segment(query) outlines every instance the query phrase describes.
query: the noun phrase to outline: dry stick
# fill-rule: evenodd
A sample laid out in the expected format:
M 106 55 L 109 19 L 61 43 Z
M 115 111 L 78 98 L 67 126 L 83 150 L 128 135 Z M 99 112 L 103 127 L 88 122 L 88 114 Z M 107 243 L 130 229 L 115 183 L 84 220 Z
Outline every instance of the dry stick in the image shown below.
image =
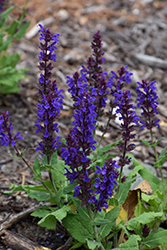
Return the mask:
M 5 220 L 0 226 L 0 235 L 4 234 L 3 233 L 3 230 L 8 228 L 10 227 L 16 222 L 25 217 L 36 210 L 36 209 L 39 205 L 39 204 L 37 205 L 32 207 L 26 210 L 15 215 L 10 218 L 8 219 L 10 220 Z

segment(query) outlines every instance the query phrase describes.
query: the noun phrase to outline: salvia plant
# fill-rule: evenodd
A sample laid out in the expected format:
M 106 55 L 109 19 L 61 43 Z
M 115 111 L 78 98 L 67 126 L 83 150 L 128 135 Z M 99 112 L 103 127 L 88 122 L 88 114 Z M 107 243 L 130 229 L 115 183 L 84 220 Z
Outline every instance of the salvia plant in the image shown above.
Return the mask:
M 32 167 L 23 154 L 17 147 L 17 140 L 23 140 L 19 132 L 14 135 L 12 125 L 8 112 L 2 112 L 0 118 L 0 142 L 2 146 L 13 146 L 16 152 L 16 156 L 24 161 L 33 173 L 33 179 L 38 181 L 39 185 L 10 185 L 11 190 L 5 193 L 11 193 L 17 191 L 24 191 L 32 198 L 42 201 L 47 201 L 56 206 L 40 206 L 32 215 L 40 218 L 38 225 L 55 230 L 57 221 L 65 227 L 73 239 L 68 249 L 76 249 L 83 246 L 87 249 L 107 250 L 114 249 L 118 250 L 123 249 L 141 250 L 158 248 L 167 249 L 167 231 L 161 227 L 161 222 L 166 219 L 167 205 L 167 180 L 163 177 L 161 168 L 167 156 L 167 148 L 164 148 L 159 155 L 155 149 L 159 141 L 154 141 L 153 134 L 153 127 L 159 128 L 159 120 L 155 117 L 158 113 L 158 99 L 155 81 L 143 80 L 136 85 L 136 107 L 132 102 L 130 90 L 127 85 L 131 82 L 132 73 L 127 70 L 127 66 L 120 68 L 117 73 L 111 70 L 111 75 L 104 71 L 102 66 L 105 61 L 100 32 L 95 33 L 91 44 L 92 54 L 88 59 L 86 64 L 81 66 L 80 71 L 76 72 L 71 76 L 67 76 L 68 90 L 73 101 L 73 119 L 70 130 L 66 138 L 59 138 L 59 130 L 58 119 L 63 106 L 63 90 L 58 89 L 56 81 L 52 79 L 53 64 L 56 60 L 56 51 L 59 40 L 59 34 L 52 34 L 49 29 L 45 29 L 42 25 L 39 25 L 40 50 L 38 67 L 41 73 L 37 84 L 38 88 L 37 121 L 35 125 L 37 133 L 42 136 L 36 148 L 42 158 L 37 157 Z M 153 174 L 133 156 L 135 134 L 136 127 L 148 130 L 151 139 L 149 142 L 142 140 L 145 146 L 152 147 L 155 153 L 155 162 L 154 166 L 161 173 L 161 180 Z M 104 137 L 109 128 L 110 121 L 117 117 L 120 121 L 120 139 L 103 147 L 101 145 Z M 140 191 L 135 191 L 137 202 L 132 209 L 130 198 L 133 193 L 131 186 L 138 176 L 149 182 L 152 191 L 148 194 Z M 135 167 L 125 176 L 124 167 L 131 163 Z M 116 156 L 112 154 L 112 147 L 118 147 L 120 154 Z M 44 181 L 41 174 L 43 170 L 48 172 L 48 179 Z M 99 126 L 99 121 L 103 115 L 106 124 L 102 127 Z M 102 130 L 100 140 L 96 136 L 97 128 Z M 135 113 L 138 108 L 142 112 Z
M 25 21 L 25 17 L 27 13 L 27 9 L 26 8 L 27 4 L 27 0 L 24 8 L 19 7 L 21 6 L 17 6 L 12 3 L 8 0 L 0 0 L 0 92 L 1 94 L 5 94 L 14 93 L 19 91 L 18 85 L 19 81 L 25 77 L 23 73 L 27 70 L 26 68 L 22 68 L 20 69 L 16 68 L 20 60 L 21 55 L 17 53 L 10 54 L 8 51 L 9 46 L 11 46 L 12 42 L 15 40 L 20 40 L 24 35 L 29 26 L 30 22 L 29 21 Z M 19 8 L 19 15 L 18 19 L 14 19 L 12 15 L 12 12 L 15 8 Z

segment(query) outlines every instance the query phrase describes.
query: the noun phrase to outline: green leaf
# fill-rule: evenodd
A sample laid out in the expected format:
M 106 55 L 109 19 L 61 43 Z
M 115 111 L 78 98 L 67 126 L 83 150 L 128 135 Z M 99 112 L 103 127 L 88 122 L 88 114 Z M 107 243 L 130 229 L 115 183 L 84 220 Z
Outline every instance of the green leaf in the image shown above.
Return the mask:
M 38 218 L 42 218 L 49 214 L 50 212 L 50 210 L 46 209 L 39 209 L 37 210 L 32 213 L 31 212 L 31 216 L 38 217 Z
M 116 207 L 112 209 L 106 213 L 104 219 L 98 219 L 97 223 L 98 222 L 102 221 L 100 222 L 102 223 L 105 219 L 106 223 L 101 225 L 100 228 L 97 229 L 99 235 L 99 239 L 104 239 L 110 232 L 113 226 L 115 227 L 116 223 L 116 220 L 118 217 L 120 209 L 119 205 L 118 207 Z
M 160 250 L 166 250 L 167 248 L 167 244 L 163 244 L 158 246 Z
M 25 23 L 20 26 L 18 32 L 17 30 L 17 34 L 16 32 L 14 37 L 18 40 L 20 40 L 25 34 L 30 24 L 29 20 L 28 22 L 27 20 L 26 23 Z
M 22 191 L 26 192 L 27 191 L 24 186 L 20 185 L 18 185 L 18 186 L 14 184 L 10 184 L 9 188 L 13 190 L 5 191 L 3 192 L 7 194 L 12 194 L 14 192 L 22 192 Z
M 94 240 L 92 240 L 86 239 L 87 244 L 90 250 L 91 248 L 91 250 L 98 249 L 101 245 L 101 243 Z
M 138 242 L 142 240 L 141 239 L 139 235 L 131 235 L 129 239 L 124 243 L 120 244 L 118 248 L 114 248 L 113 250 L 123 250 L 121 249 L 130 250 L 139 250 L 139 247 Z
M 148 143 L 150 142 L 143 140 L 145 139 L 140 139 L 145 145 L 151 147 L 155 146 L 160 142 L 162 138 L 158 139 L 160 140 L 156 140 L 158 141 L 152 144 Z
M 15 19 L 6 30 L 8 33 L 8 34 L 13 35 L 16 33 L 16 30 L 19 24 L 19 21 Z
M 79 249 L 79 246 L 80 248 L 83 244 L 84 243 L 77 242 L 76 244 L 71 247 L 70 248 L 69 250 Z
M 148 249 L 151 249 L 164 244 L 167 244 L 167 230 L 161 230 L 163 231 L 158 231 L 160 232 L 150 234 L 149 236 L 143 239 L 142 243 L 147 246 L 150 248 Z
M 16 6 L 12 6 L 6 9 L 6 10 L 1 13 L 0 14 L 0 18 L 2 18 L 8 16 L 8 15 L 15 7 Z
M 88 221 L 90 221 L 90 216 L 88 214 L 86 207 L 83 207 L 79 209 L 78 212 L 80 216 L 81 216 L 83 220 Z
M 42 227 L 44 227 L 49 230 L 54 230 L 56 229 L 56 225 L 57 221 L 54 215 L 49 214 L 47 215 L 38 222 L 38 226 L 39 225 Z
M 51 158 L 51 162 L 52 170 L 51 170 L 53 178 L 57 188 L 60 189 L 61 189 L 66 186 L 67 186 L 68 181 L 67 180 L 66 176 L 64 174 L 66 173 L 65 166 L 65 162 L 62 160 L 57 160 L 57 155 L 56 153 L 55 157 Z
M 69 194 L 73 192 L 74 191 L 75 183 L 73 182 L 74 183 L 70 183 L 65 187 L 63 189 L 63 193 L 65 194 Z
M 0 57 L 0 75 L 4 74 L 3 72 L 7 73 L 8 72 L 8 68 L 5 70 L 6 67 L 14 68 L 16 66 L 20 59 L 21 55 L 19 54 L 14 54 L 10 55 L 4 55 Z
M 132 231 L 134 230 L 135 231 L 137 227 L 139 224 L 139 223 L 143 225 L 150 223 L 154 221 L 156 220 L 154 219 L 159 219 L 163 218 L 164 215 L 163 212 L 144 212 L 144 213 L 140 215 L 137 217 L 131 219 L 127 222 L 127 226 L 128 230 L 132 230 Z
M 94 240 L 94 235 L 93 228 L 91 224 L 91 222 L 86 221 L 82 219 L 82 217 L 78 214 L 68 214 L 68 215 L 62 222 L 64 226 L 67 230 L 72 236 L 75 239 L 82 243 L 86 243 L 86 239 Z
M 27 69 L 22 69 L 18 70 L 12 69 L 13 70 L 9 70 L 9 72 L 3 75 L 0 75 L 0 93 L 4 94 L 15 93 L 19 91 L 18 85 L 17 87 L 19 81 L 24 78 L 24 73 L 26 70 Z
M 41 167 L 40 163 L 39 158 L 36 158 L 33 165 L 33 168 L 36 173 L 36 174 L 33 178 L 33 180 L 36 180 L 40 178 L 41 176 L 41 174 L 40 165 Z
M 122 139 L 119 140 L 113 143 L 111 143 L 99 149 L 97 153 L 98 155 L 99 156 L 100 156 L 107 152 L 113 147 L 117 146 L 122 140 Z
M 130 176 L 131 176 L 138 172 L 143 178 L 143 179 L 147 180 L 150 184 L 153 191 L 154 192 L 158 189 L 162 188 L 161 181 L 155 176 L 143 165 L 137 160 L 136 160 L 132 154 L 128 154 L 126 155 L 130 156 L 132 161 L 135 168 L 134 168 L 129 175 Z
M 57 210 L 53 212 L 51 212 L 41 219 L 38 223 L 38 225 L 43 226 L 41 227 L 46 227 L 47 229 L 51 229 L 55 230 L 56 226 L 56 224 L 57 220 L 61 220 L 65 218 L 67 216 L 67 212 L 70 211 L 70 207 L 66 206 L 61 207 L 63 208 Z
M 62 220 L 67 216 L 67 212 L 71 211 L 71 208 L 68 206 L 63 206 L 63 207 L 59 209 L 54 212 L 52 212 L 52 216 L 53 215 L 57 218 L 55 219 Z
M 119 204 L 117 199 L 113 197 L 111 197 L 110 199 L 109 197 L 109 201 L 108 205 L 110 206 L 117 207 Z
M 163 165 L 165 160 L 167 159 L 167 147 L 165 147 L 161 152 L 160 154 L 157 162 L 155 162 L 154 166 L 155 168 Z
M 39 201 L 48 201 L 51 197 L 52 196 L 48 193 L 34 190 L 30 190 L 27 192 L 30 198 L 35 199 Z
M 125 182 L 120 184 L 120 186 L 118 196 L 118 200 L 119 204 L 123 204 L 125 201 L 128 195 L 131 185 L 134 180 L 134 178 L 128 177 Z

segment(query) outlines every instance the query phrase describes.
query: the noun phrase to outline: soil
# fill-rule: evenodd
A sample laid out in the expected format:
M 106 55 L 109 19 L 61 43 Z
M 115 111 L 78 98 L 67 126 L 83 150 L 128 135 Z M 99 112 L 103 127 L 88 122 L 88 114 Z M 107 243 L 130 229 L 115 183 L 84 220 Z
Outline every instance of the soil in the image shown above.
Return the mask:
M 19 93 L 7 95 L 0 95 L 0 111 L 9 111 L 14 127 L 14 131 L 22 131 L 23 141 L 18 141 L 18 147 L 21 151 L 26 148 L 25 156 L 30 165 L 40 153 L 35 150 L 37 143 L 40 139 L 39 135 L 35 133 L 34 127 L 36 119 L 37 91 L 38 92 L 37 86 L 39 71 L 37 67 L 38 61 L 38 54 L 39 38 L 37 32 L 33 33 L 32 32 L 38 23 L 44 23 L 44 28 L 49 28 L 52 32 L 61 34 L 57 52 L 57 61 L 54 65 L 53 76 L 56 80 L 59 88 L 63 88 L 65 99 L 64 109 L 61 113 L 59 121 L 60 129 L 60 136 L 65 137 L 68 133 L 72 119 L 72 102 L 67 90 L 66 77 L 68 75 L 72 76 L 74 72 L 79 70 L 81 64 L 86 64 L 87 59 L 91 54 L 91 48 L 90 48 L 92 36 L 97 30 L 101 31 L 106 61 L 104 65 L 104 71 L 118 70 L 122 66 L 128 65 L 128 70 L 133 73 L 133 80 L 129 87 L 132 93 L 132 98 L 135 103 L 136 96 L 135 89 L 137 81 L 144 79 L 151 81 L 156 80 L 159 99 L 159 112 L 158 117 L 161 121 L 161 125 L 160 129 L 155 128 L 153 132 L 155 139 L 163 138 L 157 146 L 158 154 L 166 146 L 167 142 L 167 55 L 167 5 L 166 0 L 162 1 L 144 0 L 132 0 L 128 1 L 124 0 L 70 0 L 29 0 L 28 4 L 29 12 L 26 19 L 31 21 L 29 29 L 26 35 L 18 42 L 14 42 L 13 46 L 9 49 L 9 53 L 22 53 L 21 60 L 18 67 L 26 67 L 29 69 L 24 80 L 19 83 L 20 91 Z M 36 200 L 30 199 L 25 193 L 17 193 L 12 195 L 4 194 L 4 190 L 9 190 L 9 184 L 33 184 L 32 175 L 25 164 L 17 159 L 13 158 L 14 152 L 13 148 L 0 147 L 0 224 L 9 215 L 10 217 L 39 204 Z M 49 231 L 36 225 L 38 220 L 28 215 L 13 224 L 8 230 L 18 233 L 35 242 L 40 245 L 47 246 L 53 250 L 64 245 L 66 241 L 70 238 L 66 231 L 59 224 L 56 231 Z M 133 152 L 136 158 L 144 164 L 153 165 L 154 161 L 154 153 L 151 148 L 143 147 L 136 138 L 137 146 Z M 113 142 L 120 138 L 120 133 L 119 126 L 116 121 L 112 121 L 110 131 L 105 138 L 103 145 Z M 147 131 L 136 130 L 137 136 L 138 137 L 149 141 L 149 135 Z M 12 250 L 12 247 L 0 242 L 0 249 L 3 250 L 7 249 Z M 24 6 L 24 0 L 15 0 L 15 3 Z M 165 163 L 162 170 L 165 177 L 167 164 Z M 114 148 L 114 154 L 119 155 L 119 151 Z M 47 175 L 43 172 L 43 180 L 47 179 Z M 152 56 L 147 59 L 144 55 Z M 53 245 L 49 245 L 48 238 Z M 17 17 L 17 11 L 13 14 Z

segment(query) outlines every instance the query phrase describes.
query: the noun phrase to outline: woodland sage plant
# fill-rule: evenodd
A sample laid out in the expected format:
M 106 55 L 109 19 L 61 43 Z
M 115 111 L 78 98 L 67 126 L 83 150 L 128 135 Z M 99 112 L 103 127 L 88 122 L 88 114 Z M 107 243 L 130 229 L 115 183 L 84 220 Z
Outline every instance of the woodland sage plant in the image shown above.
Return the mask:
M 13 127 L 8 112 L 2 112 L 0 118 L 0 142 L 2 146 L 10 145 L 14 147 L 18 158 L 22 159 L 34 174 L 34 179 L 39 181 L 41 185 L 10 185 L 11 190 L 5 193 L 11 193 L 17 191 L 24 191 L 32 198 L 42 201 L 48 201 L 56 206 L 40 206 L 32 215 L 40 218 L 39 225 L 46 228 L 56 230 L 56 221 L 60 221 L 74 239 L 68 249 L 76 249 L 83 245 L 87 249 L 97 250 L 124 249 L 152 249 L 158 246 L 163 247 L 167 244 L 167 231 L 161 227 L 161 221 L 166 220 L 167 204 L 167 194 L 166 181 L 162 174 L 161 167 L 167 157 L 166 147 L 158 156 L 156 146 L 159 141 L 154 142 L 152 129 L 159 126 L 159 121 L 156 117 L 158 104 L 158 97 L 156 91 L 155 81 L 142 80 L 136 84 L 137 97 L 136 101 L 137 107 L 132 103 L 130 90 L 127 84 L 131 82 L 132 73 L 127 70 L 127 66 L 120 68 L 117 73 L 111 70 L 111 77 L 103 70 L 102 65 L 105 61 L 100 32 L 98 31 L 94 34 L 91 46 L 93 53 L 88 59 L 86 65 L 81 65 L 81 70 L 67 77 L 68 90 L 73 101 L 73 120 L 71 128 L 66 138 L 62 138 L 58 136 L 59 131 L 58 118 L 63 107 L 63 91 L 58 89 L 56 81 L 52 79 L 52 61 L 56 62 L 56 52 L 59 34 L 52 34 L 49 29 L 45 29 L 42 25 L 39 25 L 40 44 L 39 65 L 40 75 L 38 85 L 38 96 L 36 128 L 36 133 L 40 133 L 41 139 L 36 148 L 42 155 L 42 161 L 38 157 L 31 167 L 25 158 L 24 152 L 20 153 L 15 141 L 22 139 L 19 132 L 13 135 Z M 161 176 L 161 181 L 134 158 L 132 152 L 135 147 L 134 141 L 136 125 L 149 131 L 151 138 L 150 142 L 142 140 L 145 145 L 153 147 L 155 154 L 155 163 L 154 167 L 159 169 Z M 137 179 L 137 172 L 151 184 L 152 194 L 142 193 L 140 190 L 136 191 L 138 198 L 133 214 L 129 217 L 129 211 L 132 207 L 127 208 L 128 198 L 131 193 L 131 184 Z M 120 139 L 102 148 L 101 143 L 105 134 L 108 130 L 111 119 L 115 119 L 119 115 L 120 125 Z M 107 117 L 105 126 L 101 127 L 102 135 L 99 142 L 96 137 L 96 131 L 99 126 L 99 119 L 103 116 Z M 124 166 L 132 162 L 135 168 L 125 177 L 124 173 Z M 49 180 L 42 180 L 41 174 L 43 170 L 48 171 Z M 112 147 L 118 147 L 120 152 L 118 156 L 111 154 Z M 136 108 L 141 108 L 141 115 L 136 115 Z

